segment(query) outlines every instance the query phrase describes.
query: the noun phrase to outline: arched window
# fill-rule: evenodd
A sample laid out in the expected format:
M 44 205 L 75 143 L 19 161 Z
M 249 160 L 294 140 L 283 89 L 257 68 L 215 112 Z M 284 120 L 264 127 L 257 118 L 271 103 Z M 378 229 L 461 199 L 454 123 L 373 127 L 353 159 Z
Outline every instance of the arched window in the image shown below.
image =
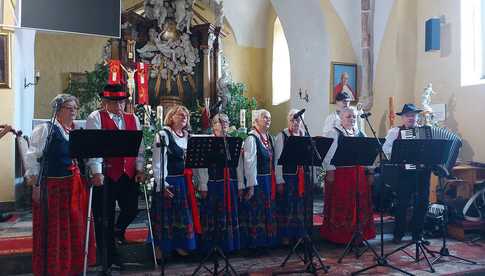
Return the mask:
M 485 83 L 485 4 L 485 0 L 461 0 L 461 82 L 462 86 Z
M 289 100 L 290 99 L 291 79 L 290 59 L 288 46 L 286 38 L 279 18 L 276 18 L 274 23 L 273 44 L 272 74 L 272 104 L 277 105 Z

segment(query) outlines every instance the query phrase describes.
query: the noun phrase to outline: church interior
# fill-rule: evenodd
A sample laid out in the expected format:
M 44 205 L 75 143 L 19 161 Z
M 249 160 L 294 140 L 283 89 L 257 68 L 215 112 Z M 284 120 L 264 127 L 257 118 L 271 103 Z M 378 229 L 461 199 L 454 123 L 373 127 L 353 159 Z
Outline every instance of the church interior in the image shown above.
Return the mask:
M 351 250 L 320 235 L 327 219 L 323 214 L 327 208 L 329 168 L 316 167 L 307 173 L 305 203 L 313 206 L 309 212 L 313 232 L 308 237 L 322 256 L 302 250 L 304 257 L 292 259 L 286 266 L 280 265 L 294 244 L 279 245 L 254 255 L 232 251 L 227 257 L 237 272 L 227 272 L 223 275 L 271 275 L 293 269 L 315 275 L 348 275 L 377 263 L 377 269 L 363 272 L 385 275 L 478 275 L 485 273 L 485 143 L 482 136 L 480 118 L 484 118 L 485 89 L 485 0 L 129 0 L 113 1 L 120 9 L 111 31 L 89 22 L 107 22 L 111 15 L 106 15 L 105 21 L 95 21 L 94 16 L 104 17 L 103 13 L 83 14 L 82 26 L 94 32 L 80 31 L 72 26 L 55 29 L 25 25 L 24 15 L 33 1 L 8 0 L 0 2 L 0 129 L 12 128 L 0 141 L 0 214 L 6 219 L 0 223 L 0 275 L 57 275 L 35 271 L 32 218 L 32 198 L 37 188 L 28 184 L 26 173 L 26 152 L 38 126 L 50 122 L 57 111 L 52 102 L 58 94 L 73 94 L 78 100 L 76 123 L 88 129 L 90 113 L 104 109 L 106 85 L 119 85 L 127 95 L 125 114 L 134 114 L 145 145 L 144 181 L 140 185 L 137 216 L 128 228 L 120 253 L 130 264 L 101 275 L 158 275 L 162 268 L 167 275 L 217 275 L 210 270 L 192 274 L 205 254 L 199 253 L 168 258 L 164 263 L 154 264 L 155 246 L 152 253 L 150 211 L 156 180 L 154 149 L 158 131 L 162 131 L 172 107 L 186 106 L 191 139 L 212 134 L 212 117 L 220 112 L 228 115 L 227 135 L 246 139 L 265 112 L 270 115 L 269 141 L 288 128 L 288 122 L 304 117 L 305 136 L 328 137 L 325 124 L 327 116 L 352 113 L 356 131 L 363 133 L 376 150 L 365 174 L 375 233 L 368 243 L 360 236 L 348 243 Z M 397 224 L 391 207 L 383 211 L 376 207 L 386 201 L 397 204 L 397 188 L 390 184 L 377 191 L 381 152 L 376 138 L 388 138 L 393 129 L 399 129 L 408 113 L 416 114 L 417 124 L 442 131 L 453 142 L 443 174 L 432 172 L 427 179 L 425 232 L 431 244 L 412 238 L 409 258 L 401 252 L 387 256 L 395 247 L 392 228 Z M 76 13 L 76 0 L 59 6 L 47 6 L 52 13 Z M 94 275 L 106 265 L 98 262 L 98 267 L 90 265 L 87 275 Z M 290 158 L 304 160 L 303 153 L 293 152 Z M 58 0 L 36 0 L 44 5 L 51 5 Z M 339 107 L 342 97 L 352 111 Z M 324 265 L 314 271 L 313 258 Z M 450 251 L 443 252 L 442 239 L 446 240 Z M 443 150 L 430 150 L 423 146 L 429 156 Z M 45 23 L 50 16 L 41 14 L 39 22 Z M 446 212 L 435 216 L 433 206 Z M 241 152 L 248 153 L 244 139 Z M 336 180 L 343 173 L 336 168 Z M 85 1 L 87 7 L 97 1 Z

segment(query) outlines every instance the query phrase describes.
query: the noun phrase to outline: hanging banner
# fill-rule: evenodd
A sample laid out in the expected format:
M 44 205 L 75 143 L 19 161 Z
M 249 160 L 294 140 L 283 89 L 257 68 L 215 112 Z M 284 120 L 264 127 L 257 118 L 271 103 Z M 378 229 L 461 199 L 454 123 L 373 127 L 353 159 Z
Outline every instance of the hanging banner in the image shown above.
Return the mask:
M 148 76 L 149 78 L 148 67 L 150 65 L 140 62 L 136 64 L 138 65 L 136 70 L 137 74 L 136 82 L 137 80 L 138 96 L 138 104 L 149 104 L 148 85 Z
M 108 63 L 109 67 L 108 84 L 113 85 L 120 84 L 121 82 L 122 75 L 121 72 L 121 66 L 120 68 L 121 63 L 120 60 L 109 60 Z

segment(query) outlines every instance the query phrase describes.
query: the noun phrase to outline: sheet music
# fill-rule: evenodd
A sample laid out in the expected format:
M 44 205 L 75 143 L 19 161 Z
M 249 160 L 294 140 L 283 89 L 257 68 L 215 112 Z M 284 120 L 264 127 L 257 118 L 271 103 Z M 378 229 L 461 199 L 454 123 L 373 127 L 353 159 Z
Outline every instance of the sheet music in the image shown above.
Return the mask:
M 416 139 L 415 129 L 405 129 L 405 130 L 401 130 L 401 139 L 409 140 L 412 139 Z M 405 169 L 408 170 L 414 170 L 416 169 L 416 165 L 412 164 L 405 164 Z

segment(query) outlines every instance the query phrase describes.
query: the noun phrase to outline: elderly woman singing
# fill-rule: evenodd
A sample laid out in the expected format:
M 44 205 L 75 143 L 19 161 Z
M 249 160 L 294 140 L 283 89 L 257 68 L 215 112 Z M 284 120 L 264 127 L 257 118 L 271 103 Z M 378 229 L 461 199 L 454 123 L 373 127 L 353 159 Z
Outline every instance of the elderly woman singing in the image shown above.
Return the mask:
M 359 213 L 359 217 L 363 232 L 363 239 L 367 240 L 375 237 L 375 227 L 373 221 L 372 204 L 370 196 L 370 191 L 363 167 L 358 165 L 357 170 L 354 166 L 342 167 L 336 167 L 330 164 L 338 146 L 339 138 L 344 137 L 365 137 L 365 134 L 358 129 L 356 125 L 356 110 L 352 108 L 346 107 L 339 112 L 340 119 L 324 136 L 334 139 L 333 143 L 330 148 L 324 160 L 324 165 L 327 171 L 325 182 L 324 207 L 324 224 L 323 222 L 321 233 L 324 238 L 333 242 L 342 244 L 350 241 L 356 228 L 356 214 Z M 356 188 L 357 172 L 359 180 L 359 206 L 356 206 L 356 202 L 355 198 Z M 355 211 L 359 208 L 359 212 Z
M 33 130 L 30 146 L 27 153 L 26 176 L 28 184 L 34 186 L 32 207 L 33 211 L 33 258 L 32 263 L 34 275 L 76 275 L 83 271 L 83 264 L 84 242 L 87 220 L 88 188 L 85 180 L 81 177 L 77 161 L 69 156 L 69 132 L 77 127 L 74 123 L 78 110 L 79 102 L 76 97 L 66 94 L 59 94 L 53 100 L 57 112 L 53 127 L 52 139 L 46 156 L 42 155 L 47 142 L 50 123 L 41 124 Z M 48 163 L 45 182 L 40 185 L 47 185 L 47 206 L 40 202 L 40 187 L 35 186 L 40 169 L 39 158 L 47 158 Z M 90 242 L 88 259 L 90 264 L 94 264 L 95 260 L 94 240 L 91 238 Z M 42 220 L 42 210 L 47 208 L 47 221 Z M 47 242 L 41 234 L 44 231 L 48 231 Z M 47 258 L 47 274 L 42 270 Z M 43 249 L 45 245 L 48 249 L 46 256 Z
M 291 239 L 298 239 L 305 234 L 304 223 L 304 170 L 302 166 L 278 165 L 276 168 L 277 194 L 276 205 L 278 225 L 278 235 L 283 244 L 288 244 Z M 288 113 L 287 120 L 288 127 L 277 134 L 275 142 L 275 156 L 276 160 L 280 159 L 284 147 L 290 136 L 305 136 L 302 126 L 302 122 L 300 117 L 294 118 L 294 116 L 299 110 L 293 109 Z
M 238 173 L 237 168 L 233 167 L 224 168 L 215 166 L 207 169 L 199 169 L 200 178 L 201 210 L 201 222 L 203 231 L 200 241 L 201 250 L 208 250 L 214 245 L 219 246 L 226 252 L 237 250 L 240 248 L 240 241 L 238 217 Z M 230 124 L 228 116 L 220 112 L 212 118 L 212 127 L 215 137 L 222 137 L 227 134 Z
M 253 130 L 251 130 L 243 145 L 243 155 L 244 175 L 246 182 L 240 194 L 242 198 L 240 215 L 241 245 L 248 248 L 261 248 L 261 253 L 266 248 L 276 244 L 277 238 L 277 232 L 275 216 L 276 183 L 275 174 L 275 164 L 274 143 L 272 138 L 268 131 L 271 124 L 271 114 L 266 110 L 262 109 L 257 111 L 257 114 L 253 122 Z

